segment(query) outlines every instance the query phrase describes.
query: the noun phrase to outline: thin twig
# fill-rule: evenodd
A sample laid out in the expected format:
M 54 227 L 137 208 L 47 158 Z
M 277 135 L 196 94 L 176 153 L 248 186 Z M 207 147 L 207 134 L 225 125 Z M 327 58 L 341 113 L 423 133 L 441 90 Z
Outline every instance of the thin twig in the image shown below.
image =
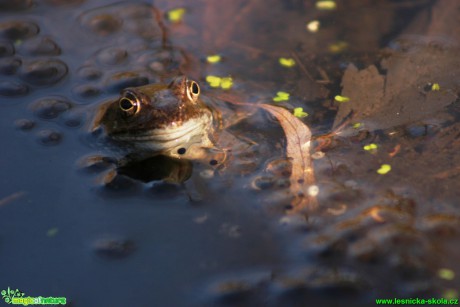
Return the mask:
M 152 7 L 153 15 L 161 31 L 162 37 L 162 47 L 165 48 L 168 46 L 168 38 L 167 40 L 168 35 L 168 31 L 163 21 L 163 17 L 162 12 L 158 9 L 154 7 Z
M 12 194 L 2 199 L 0 199 L 0 207 L 6 205 L 6 204 L 11 202 L 25 195 L 27 193 L 23 191 L 21 191 Z

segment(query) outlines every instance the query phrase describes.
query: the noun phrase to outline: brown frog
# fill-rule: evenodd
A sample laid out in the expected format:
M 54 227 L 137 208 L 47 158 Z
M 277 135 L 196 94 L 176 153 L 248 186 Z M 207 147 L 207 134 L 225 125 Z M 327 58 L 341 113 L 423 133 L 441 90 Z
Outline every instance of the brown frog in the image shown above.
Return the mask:
M 184 75 L 176 78 L 167 85 L 161 84 L 152 84 L 123 90 L 120 97 L 116 100 L 108 102 L 101 107 L 95 123 L 96 128 L 100 126 L 104 128 L 108 138 L 114 141 L 129 144 L 130 151 L 152 155 L 164 155 L 177 158 L 195 159 L 203 157 L 203 150 L 215 147 L 211 140 L 215 127 L 215 111 L 211 110 L 200 98 L 200 88 L 197 82 L 187 79 Z

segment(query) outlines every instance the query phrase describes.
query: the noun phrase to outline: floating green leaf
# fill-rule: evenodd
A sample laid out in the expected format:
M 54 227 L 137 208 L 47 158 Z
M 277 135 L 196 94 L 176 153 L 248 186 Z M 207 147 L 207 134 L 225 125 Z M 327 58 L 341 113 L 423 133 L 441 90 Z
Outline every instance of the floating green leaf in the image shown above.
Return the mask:
M 58 228 L 52 228 L 47 231 L 47 235 L 48 237 L 52 237 L 56 236 L 59 231 Z
M 338 95 L 337 95 L 334 97 L 335 101 L 340 102 L 347 102 L 351 99 L 349 97 Z
M 280 91 L 278 93 L 277 91 L 275 98 L 274 96 L 273 101 L 278 102 L 284 101 L 288 101 L 290 97 L 290 94 L 286 92 Z
M 233 83 L 233 79 L 230 77 L 225 77 L 221 79 L 221 88 L 224 89 L 230 89 L 232 87 Z
M 440 89 L 440 85 L 437 83 L 433 83 L 435 84 L 432 84 L 431 90 L 434 91 L 439 91 Z
M 376 144 L 372 143 L 368 145 L 366 145 L 362 148 L 367 151 L 375 150 L 379 147 Z
M 210 86 L 216 88 L 220 87 L 223 89 L 229 89 L 232 87 L 233 83 L 233 79 L 230 77 L 224 77 L 222 78 L 217 76 L 211 75 L 210 75 L 206 77 L 206 81 L 208 82 Z
M 348 48 L 348 43 L 341 41 L 339 41 L 334 43 L 329 46 L 329 51 L 336 54 L 338 53 L 342 53 L 344 51 Z
M 295 60 L 291 58 L 285 58 L 281 57 L 283 58 L 279 58 L 279 62 L 282 66 L 287 67 L 291 67 L 295 66 Z
M 355 129 L 357 129 L 363 126 L 363 124 L 358 122 L 356 123 L 355 123 L 351 126 Z
M 319 10 L 332 10 L 336 9 L 336 5 L 335 1 L 325 0 L 321 0 L 316 2 L 316 8 Z
M 221 82 L 221 78 L 213 75 L 210 75 L 206 77 L 206 81 L 208 82 L 211 87 L 220 87 Z
M 295 108 L 293 112 L 294 116 L 301 118 L 304 117 L 308 116 L 308 113 L 304 112 L 302 107 L 297 107 L 299 108 Z
M 455 276 L 455 275 L 454 271 L 444 268 L 442 268 L 438 270 L 438 276 L 443 279 L 448 280 L 453 280 Z
M 221 56 L 219 55 L 210 55 L 206 57 L 207 61 L 207 62 L 213 64 L 217 63 L 221 61 Z
M 459 295 L 458 291 L 454 289 L 446 289 L 443 293 L 443 297 L 447 299 L 458 299 Z
M 377 171 L 378 174 L 383 175 L 387 174 L 390 170 L 391 172 L 391 165 L 387 164 L 382 164 L 380 168 Z
M 183 15 L 185 14 L 186 10 L 183 8 L 176 8 L 178 9 L 174 9 L 167 12 L 168 19 L 172 22 L 176 22 L 175 23 L 182 21 Z

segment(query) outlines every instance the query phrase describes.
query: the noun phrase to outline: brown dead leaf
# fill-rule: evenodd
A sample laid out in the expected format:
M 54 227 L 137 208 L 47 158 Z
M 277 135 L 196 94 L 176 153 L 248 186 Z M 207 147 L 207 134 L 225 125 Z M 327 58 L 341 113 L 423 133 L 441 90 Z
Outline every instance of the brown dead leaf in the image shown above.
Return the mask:
M 290 189 L 294 196 L 293 204 L 293 209 L 289 212 L 294 213 L 314 209 L 318 206 L 317 201 L 315 196 L 311 196 L 307 191 L 309 187 L 315 184 L 315 178 L 310 154 L 311 132 L 309 128 L 301 121 L 287 110 L 280 107 L 264 104 L 256 105 L 262 108 L 277 118 L 284 131 L 287 141 L 287 147 L 286 149 L 287 157 L 291 159 L 292 167 L 292 172 L 290 178 Z
M 311 138 L 311 131 L 304 123 L 284 108 L 267 104 L 257 104 L 237 102 L 238 98 L 237 96 L 226 94 L 222 94 L 217 97 L 232 104 L 255 108 L 261 108 L 268 112 L 278 120 L 284 131 L 287 140 L 286 153 L 287 157 L 291 160 L 292 169 L 290 177 L 290 190 L 294 197 L 291 204 L 293 208 L 288 213 L 299 213 L 317 208 L 318 204 L 316 197 L 308 194 L 308 189 L 316 183 L 310 152 Z
M 460 20 L 457 13 L 460 8 L 460 1 L 437 1 L 433 7 L 429 9 L 429 19 L 424 21 L 425 14 L 419 15 L 400 37 L 392 42 L 392 49 L 387 49 L 388 57 L 381 62 L 381 72 L 373 65 L 361 70 L 351 64 L 346 70 L 342 80 L 342 95 L 350 98 L 350 102 L 340 103 L 334 126 L 335 127 L 351 110 L 355 111 L 354 121 L 364 121 L 368 130 L 384 129 L 422 120 L 438 113 L 458 99 L 460 70 L 459 46 L 458 41 L 460 37 Z M 430 86 L 436 82 L 440 86 L 440 90 L 433 91 Z M 420 25 L 429 23 L 428 28 Z

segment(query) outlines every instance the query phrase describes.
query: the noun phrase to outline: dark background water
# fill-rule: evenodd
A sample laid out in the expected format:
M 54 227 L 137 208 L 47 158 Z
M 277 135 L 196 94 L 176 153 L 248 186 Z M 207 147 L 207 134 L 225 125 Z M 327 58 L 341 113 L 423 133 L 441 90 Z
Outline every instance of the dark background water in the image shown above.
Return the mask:
M 335 15 L 315 10 L 313 1 L 265 2 L 253 1 L 250 5 L 234 2 L 216 25 L 217 2 L 156 2 L 155 7 L 161 12 L 186 5 L 187 13 L 184 22 L 178 25 L 166 21 L 168 46 L 161 43 L 162 30 L 151 5 L 140 1 L 110 5 L 115 1 L 2 1 L 0 5 L 1 60 L 0 113 L 1 148 L 0 153 L 0 289 L 18 288 L 28 296 L 65 296 L 73 306 L 124 306 L 133 304 L 143 306 L 233 305 L 242 306 L 365 305 L 373 305 L 373 298 L 458 296 L 458 276 L 449 281 L 438 276 L 439 269 L 446 268 L 458 274 L 458 180 L 458 172 L 444 174 L 446 170 L 458 168 L 458 101 L 443 103 L 449 107 L 426 122 L 401 122 L 356 136 L 338 138 L 326 151 L 326 157 L 315 162 L 320 195 L 320 210 L 301 216 L 285 216 L 283 212 L 285 188 L 278 191 L 254 191 L 250 183 L 262 174 L 267 160 L 283 157 L 282 152 L 256 159 L 254 171 L 243 177 L 235 165 L 219 176 L 210 179 L 202 176 L 211 166 L 195 163 L 191 177 L 186 183 L 177 185 L 156 181 L 145 183 L 116 173 L 112 165 L 88 168 L 88 157 L 110 157 L 110 150 L 87 140 L 88 122 L 98 103 L 116 95 L 123 87 L 161 81 L 182 71 L 194 76 L 201 83 L 204 93 L 214 93 L 204 80 L 207 74 L 231 74 L 235 80 L 234 91 L 248 93 L 248 100 L 260 97 L 269 100 L 278 89 L 288 89 L 292 94 L 291 106 L 302 106 L 312 115 L 305 120 L 318 135 L 331 129 L 337 108 L 331 104 L 332 97 L 340 91 L 339 84 L 346 64 L 352 62 L 363 68 L 380 60 L 380 51 L 416 20 L 427 27 L 422 15 L 434 8 L 437 2 L 421 1 L 411 6 L 397 6 L 395 1 L 383 1 L 379 5 L 364 1 L 351 1 Z M 308 70 L 318 66 L 327 71 L 332 81 L 325 86 L 308 78 L 301 69 L 285 71 L 275 64 L 280 56 L 290 56 L 292 49 L 296 51 Z M 402 154 L 392 161 L 393 171 L 387 177 L 375 176 L 375 170 L 398 144 L 403 146 Z M 318 17 L 325 26 L 317 37 L 306 33 L 304 22 Z M 224 54 L 227 60 L 216 68 L 202 63 L 205 56 L 215 52 Z M 347 54 L 335 54 L 326 46 L 338 40 L 348 41 L 349 49 Z M 379 142 L 384 150 L 375 155 L 364 153 L 361 146 L 372 141 Z M 267 134 L 282 135 L 273 123 L 258 123 L 254 125 Z M 386 26 L 375 29 L 372 16 L 382 16 Z M 442 157 L 431 174 L 426 172 L 436 157 Z M 302 30 L 288 36 L 290 26 L 302 25 Z M 227 26 L 237 15 L 242 28 Z M 271 137 L 263 136 L 257 141 L 263 145 Z M 359 21 L 351 17 L 370 16 Z M 260 28 L 272 35 L 260 35 Z M 314 80 L 321 76 L 314 68 Z M 415 168 L 408 161 L 420 161 Z M 228 29 L 219 35 L 218 28 Z M 215 36 L 225 36 L 221 42 Z

